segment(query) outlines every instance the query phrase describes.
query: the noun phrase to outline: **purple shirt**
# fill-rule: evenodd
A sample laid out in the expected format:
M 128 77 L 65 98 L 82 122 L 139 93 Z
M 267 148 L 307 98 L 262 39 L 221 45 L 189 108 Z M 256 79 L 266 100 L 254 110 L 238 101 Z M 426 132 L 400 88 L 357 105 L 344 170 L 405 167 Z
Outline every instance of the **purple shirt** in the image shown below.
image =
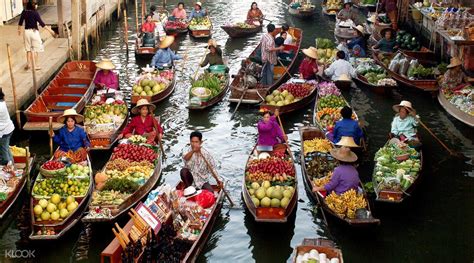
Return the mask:
M 94 82 L 95 85 L 101 84 L 105 85 L 105 87 L 117 90 L 118 88 L 118 78 L 116 74 L 114 72 L 110 71 L 109 72 L 106 76 L 106 74 L 104 74 L 103 70 L 99 70 L 96 75 Z
M 359 179 L 358 172 L 353 165 L 340 165 L 335 168 L 332 176 L 330 182 L 325 185 L 324 187 L 328 194 L 333 191 L 337 194 L 340 195 L 349 190 L 353 189 L 357 190 L 359 183 Z
M 258 145 L 267 146 L 273 146 L 284 141 L 284 139 L 282 131 L 276 120 L 276 116 L 271 116 L 269 122 L 266 123 L 262 120 L 259 121 L 257 127 L 258 125 L 258 130 L 259 134 L 258 139 Z
M 34 29 L 38 30 L 38 23 L 42 26 L 40 27 L 45 27 L 45 24 L 42 20 L 39 14 L 36 10 L 23 10 L 21 14 L 19 22 L 19 26 L 23 26 L 23 21 L 25 21 L 25 30 L 28 29 Z

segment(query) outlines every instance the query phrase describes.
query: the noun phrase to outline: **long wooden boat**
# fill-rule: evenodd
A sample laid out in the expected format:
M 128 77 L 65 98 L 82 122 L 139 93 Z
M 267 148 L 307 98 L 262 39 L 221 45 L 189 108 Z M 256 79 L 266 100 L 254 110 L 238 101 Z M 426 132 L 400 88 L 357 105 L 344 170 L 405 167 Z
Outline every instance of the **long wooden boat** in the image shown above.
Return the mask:
M 263 26 L 258 26 L 245 28 L 237 26 L 226 25 L 220 27 L 232 38 L 240 38 L 245 37 L 256 34 L 262 31 Z
M 211 21 L 208 16 L 209 22 L 210 20 L 211 26 L 207 29 L 200 29 L 196 30 L 190 29 L 192 28 L 188 26 L 189 31 L 191 36 L 195 38 L 206 38 L 211 37 L 212 33 L 213 26 Z
M 135 40 L 135 56 L 138 58 L 149 59 L 157 52 L 159 45 L 159 41 L 155 41 L 155 45 L 152 47 L 146 47 L 142 45 L 143 40 L 143 36 L 138 36 Z
M 80 197 L 74 197 L 78 204 L 76 209 L 69 213 L 67 217 L 60 221 L 54 221 L 50 220 L 44 221 L 36 221 L 35 219 L 34 208 L 42 198 L 39 196 L 35 197 L 33 194 L 30 198 L 31 227 L 32 231 L 29 237 L 32 240 L 57 240 L 64 236 L 67 232 L 79 222 L 82 215 L 87 208 L 94 185 L 94 179 L 91 162 L 88 155 L 86 160 L 89 171 L 89 182 L 87 191 L 85 195 Z M 39 184 L 41 179 L 45 178 L 39 173 L 32 188 L 35 189 L 36 184 Z M 54 234 L 44 234 L 45 229 L 54 231 Z M 43 198 L 47 200 L 50 198 Z M 39 234 L 38 232 L 43 232 Z
M 297 177 L 296 172 L 294 177 L 295 183 L 294 188 L 294 192 L 288 205 L 285 209 L 280 207 L 276 208 L 268 207 L 256 207 L 252 200 L 251 194 L 247 188 L 246 173 L 244 173 L 242 184 L 242 193 L 243 199 L 245 206 L 251 214 L 256 222 L 267 223 L 286 223 L 288 220 L 288 218 L 296 209 L 298 197 L 298 190 Z M 256 145 L 249 156 L 246 166 L 246 171 L 249 164 L 251 160 L 252 155 L 257 148 Z M 285 146 L 286 150 L 285 156 L 290 158 L 293 163 L 294 168 L 294 161 L 291 157 L 289 148 Z
M 217 185 L 212 185 L 215 191 L 216 201 L 210 212 L 210 216 L 203 226 L 201 231 L 197 239 L 193 242 L 191 247 L 185 255 L 180 261 L 181 263 L 195 262 L 202 251 L 205 245 L 209 239 L 211 234 L 217 218 L 219 215 L 223 205 L 224 193 Z M 116 263 L 121 262 L 121 253 L 124 251 L 118 240 L 116 236 L 109 245 L 102 251 L 101 256 L 101 260 L 104 262 Z M 133 224 L 133 219 L 130 219 L 127 224 L 123 228 L 124 232 L 128 235 Z M 179 182 L 176 187 L 176 189 L 183 190 L 185 185 L 181 182 Z M 160 235 L 158 231 L 158 239 Z
M 420 50 L 418 51 L 409 50 L 401 49 L 400 50 L 402 53 L 410 57 L 415 57 L 420 63 L 424 64 L 428 64 L 433 63 L 440 60 L 437 58 L 435 53 L 433 51 L 426 47 L 422 46 Z M 378 32 L 374 32 L 370 37 L 370 40 L 374 42 L 374 43 L 378 43 L 378 42 L 381 38 L 380 34 Z
M 423 173 L 423 153 L 421 147 L 418 153 L 420 158 L 420 168 L 416 175 L 415 180 L 411 184 L 406 190 L 396 189 L 378 189 L 378 183 L 375 177 L 375 169 L 372 177 L 376 198 L 375 200 L 380 202 L 391 203 L 400 203 L 404 201 L 407 197 L 411 196 L 414 191 L 421 180 Z M 377 159 L 375 162 L 377 166 Z
M 288 10 L 289 14 L 302 19 L 307 19 L 312 17 L 315 13 L 316 8 L 314 5 L 310 5 L 310 6 L 306 8 L 301 7 L 299 8 L 295 8 L 291 7 L 291 3 L 288 7 Z
M 441 106 L 452 116 L 462 122 L 471 127 L 474 127 L 474 116 L 471 115 L 459 109 L 453 104 L 449 101 L 447 99 L 442 89 L 440 89 L 438 96 L 438 100 Z
M 336 258 L 340 261 L 337 262 L 343 263 L 343 255 L 341 250 L 336 247 L 333 241 L 327 239 L 319 238 L 304 238 L 302 244 L 297 246 L 294 250 L 294 254 L 292 262 L 295 263 L 297 262 L 296 259 L 298 255 L 304 254 L 309 252 L 314 249 L 318 251 L 318 253 L 322 253 L 326 254 L 328 259 Z
M 145 98 L 146 99 L 151 103 L 155 104 L 160 102 L 164 100 L 170 96 L 173 92 L 175 88 L 176 80 L 176 75 L 177 74 L 173 74 L 173 79 L 164 90 L 159 93 L 152 96 L 148 96 L 134 95 L 131 96 L 131 104 L 135 106 L 139 99 Z M 174 69 L 169 69 L 171 70 L 175 73 Z
M 373 50 L 372 56 L 376 63 L 385 69 L 390 76 L 398 82 L 409 87 L 418 89 L 423 91 L 434 92 L 438 91 L 438 84 L 436 79 L 416 80 L 410 80 L 408 77 L 400 75 L 400 74 L 391 70 L 383 63 L 379 57 L 379 53 L 382 56 L 388 56 L 391 60 L 396 54 L 386 54 L 388 53 L 382 54 L 380 52 Z M 413 59 L 417 59 L 417 53 L 413 53 L 413 57 L 405 55 L 405 57 Z M 419 63 L 423 65 L 428 65 L 422 62 L 421 62 Z
M 269 110 L 273 112 L 277 109 L 279 110 L 279 115 L 283 114 L 298 110 L 303 108 L 310 104 L 314 99 L 317 92 L 317 87 L 314 85 L 312 90 L 308 95 L 293 103 L 287 105 L 281 106 L 272 105 L 265 103 L 267 102 L 262 102 L 260 108 L 263 109 Z
M 230 75 L 226 74 L 226 80 L 224 84 L 222 84 L 221 92 L 209 100 L 207 101 L 201 101 L 199 105 L 190 103 L 188 105 L 188 109 L 193 110 L 201 110 L 212 107 L 214 105 L 221 101 L 229 91 L 229 82 L 230 84 L 229 76 Z
M 169 35 L 176 35 L 185 34 L 189 31 L 187 22 L 186 25 L 187 26 L 182 28 L 174 27 L 169 27 L 168 24 L 165 24 L 164 28 L 165 32 Z
M 0 202 L 0 220 L 6 216 L 8 212 L 13 206 L 16 202 L 22 191 L 27 183 L 29 177 L 30 177 L 32 170 L 34 166 L 35 159 L 35 155 L 30 155 L 27 161 L 26 157 L 19 158 L 14 156 L 15 162 L 15 169 L 22 169 L 23 171 L 21 176 L 16 180 L 12 190 L 7 195 L 5 200 Z M 7 184 L 8 186 L 8 181 Z
M 59 72 L 42 92 L 28 108 L 24 112 L 27 118 L 27 123 L 22 127 L 26 130 L 49 130 L 49 117 L 53 117 L 53 129 L 58 129 L 64 125 L 56 122 L 57 117 L 61 116 L 66 109 L 74 108 L 77 112 L 81 112 L 92 96 L 94 88 L 93 79 L 95 78 L 96 70 L 95 62 L 90 61 L 72 61 L 65 64 Z
M 256 88 L 252 88 L 246 89 L 244 86 L 244 79 L 246 68 L 253 63 L 261 64 L 260 58 L 257 58 L 257 54 L 260 48 L 260 43 L 249 56 L 245 64 L 239 71 L 231 83 L 231 94 L 229 100 L 230 102 L 237 103 L 242 99 L 241 103 L 252 104 L 257 104 L 263 101 L 268 92 L 272 91 L 281 85 L 286 79 L 290 77 L 286 72 L 290 72 L 293 67 L 294 67 L 297 56 L 296 56 L 299 52 L 303 35 L 303 31 L 298 28 L 290 28 L 290 33 L 296 38 L 296 42 L 291 45 L 285 45 L 285 50 L 291 50 L 295 55 L 289 64 L 285 66 L 275 65 L 274 70 L 274 81 L 272 85 L 268 86 L 264 86 L 259 83 Z M 281 31 L 281 27 L 275 30 Z
M 160 153 L 155 166 L 153 170 L 151 175 L 146 182 L 137 189 L 134 193 L 129 195 L 121 204 L 117 205 L 110 205 L 96 206 L 91 203 L 89 206 L 89 215 L 90 211 L 99 209 L 108 208 L 111 212 L 111 216 L 109 217 L 94 218 L 87 215 L 81 219 L 86 223 L 99 223 L 103 222 L 108 223 L 115 222 L 119 216 L 126 212 L 131 208 L 135 206 L 138 202 L 145 198 L 147 195 L 153 188 L 161 177 L 162 167 L 162 153 Z M 105 169 L 105 165 L 102 171 L 104 172 L 106 168 Z M 96 189 L 93 191 L 97 191 Z

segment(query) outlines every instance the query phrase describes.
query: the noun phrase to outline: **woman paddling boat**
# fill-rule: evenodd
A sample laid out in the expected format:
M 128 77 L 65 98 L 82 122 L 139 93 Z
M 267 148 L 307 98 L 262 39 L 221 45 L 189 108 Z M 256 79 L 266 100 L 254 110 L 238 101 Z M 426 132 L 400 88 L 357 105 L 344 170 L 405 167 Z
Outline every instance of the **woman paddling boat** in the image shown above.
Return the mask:
M 247 18 L 246 23 L 251 24 L 249 25 L 261 26 L 262 24 L 263 18 L 264 16 L 262 12 L 258 7 L 257 3 L 256 2 L 252 2 L 251 7 L 247 14 Z
M 151 62 L 151 66 L 157 68 L 157 69 L 168 68 L 173 66 L 175 60 L 180 60 L 182 57 L 171 50 L 170 46 L 174 43 L 175 37 L 173 36 L 166 36 L 161 42 L 159 46 L 159 48 L 156 53 L 153 57 Z
M 412 106 L 411 102 L 403 100 L 399 104 L 392 106 L 393 110 L 397 113 L 393 119 L 391 127 L 391 137 L 399 138 L 403 142 L 405 142 L 412 146 L 420 146 L 420 142 L 417 136 L 417 132 L 418 120 L 419 116 L 416 115 L 416 111 Z

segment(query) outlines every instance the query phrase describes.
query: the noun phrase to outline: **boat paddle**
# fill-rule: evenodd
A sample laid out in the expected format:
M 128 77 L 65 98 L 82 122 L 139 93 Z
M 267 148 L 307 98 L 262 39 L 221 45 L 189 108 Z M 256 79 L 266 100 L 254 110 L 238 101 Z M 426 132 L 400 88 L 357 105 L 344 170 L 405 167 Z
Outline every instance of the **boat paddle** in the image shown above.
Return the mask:
M 450 154 L 451 155 L 464 160 L 468 160 L 470 159 L 463 154 L 459 152 L 455 152 L 455 151 L 451 149 L 446 145 L 432 132 L 430 128 L 425 125 L 419 118 L 418 121 L 428 132 L 432 137 L 436 139 L 441 146 L 447 150 Z
M 49 120 L 49 138 L 50 136 L 49 140 L 50 156 L 53 156 L 53 137 L 52 135 L 54 131 L 53 132 L 52 122 L 52 118 L 50 115 Z
M 285 71 L 286 75 L 287 73 L 290 78 L 291 78 L 292 75 L 291 74 L 287 69 L 286 66 L 284 66 L 280 59 L 277 58 L 278 63 L 282 66 Z
M 288 149 L 289 154 L 292 160 L 294 161 L 294 157 L 291 151 L 290 147 L 288 143 L 287 137 L 283 127 L 281 119 L 279 115 L 279 113 L 277 117 L 280 125 L 280 127 L 283 133 L 285 139 L 285 143 Z
M 226 190 L 224 185 L 219 179 L 215 171 L 208 161 L 201 152 L 200 154 L 202 158 L 205 162 L 208 168 L 211 172 L 212 175 L 218 184 L 218 185 L 222 185 L 222 189 L 221 189 L 224 193 L 226 197 L 230 203 L 231 207 L 235 206 L 234 205 L 234 203 Z
M 246 79 L 246 74 L 244 74 L 243 79 L 242 77 L 244 84 L 245 82 L 244 87 L 244 89 L 237 105 L 234 111 L 231 116 L 231 118 L 232 120 L 239 107 L 249 87 L 249 86 L 246 82 L 245 77 Z
M 157 138 L 160 149 L 162 153 L 163 158 L 165 159 L 167 158 L 165 153 L 164 150 L 164 149 L 161 138 L 159 137 L 157 124 L 157 120 L 156 120 L 153 112 L 151 112 L 151 115 L 154 127 L 157 133 Z

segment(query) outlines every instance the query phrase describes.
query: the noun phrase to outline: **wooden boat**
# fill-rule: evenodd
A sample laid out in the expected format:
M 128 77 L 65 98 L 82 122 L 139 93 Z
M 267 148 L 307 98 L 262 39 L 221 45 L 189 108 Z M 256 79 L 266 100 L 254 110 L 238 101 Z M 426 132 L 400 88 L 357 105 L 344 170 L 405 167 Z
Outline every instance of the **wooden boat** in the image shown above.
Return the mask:
M 192 262 L 196 262 L 197 258 L 202 251 L 206 243 L 209 239 L 213 229 L 216 220 L 219 215 L 223 205 L 224 193 L 223 191 L 219 189 L 217 185 L 212 185 L 215 190 L 216 201 L 214 205 L 211 210 L 209 219 L 205 223 L 198 237 L 192 244 L 190 249 L 180 261 L 184 263 Z M 120 245 L 119 241 L 116 236 L 109 245 L 102 251 L 101 256 L 101 260 L 104 262 L 116 263 L 121 262 L 121 254 L 123 250 L 122 246 Z M 133 225 L 133 219 L 130 219 L 126 225 L 123 229 L 127 235 L 130 231 L 130 230 Z M 184 186 L 181 182 L 177 184 L 176 189 L 184 190 Z M 158 231 L 158 237 L 160 235 Z
M 296 263 L 296 258 L 298 255 L 307 253 L 314 249 L 318 251 L 318 253 L 322 253 L 326 254 L 328 259 L 334 258 L 338 259 L 340 263 L 343 263 L 343 255 L 341 250 L 336 247 L 333 241 L 327 239 L 319 238 L 304 238 L 302 244 L 297 246 L 294 250 L 294 254 L 292 262 Z
M 247 188 L 246 181 L 246 175 L 244 172 L 244 176 L 242 182 L 242 192 L 243 200 L 247 209 L 251 213 L 254 218 L 255 222 L 270 223 L 286 223 L 288 220 L 288 218 L 296 209 L 298 197 L 297 177 L 295 172 L 295 183 L 294 187 L 295 191 L 286 209 L 279 207 L 280 208 L 264 207 L 256 207 L 252 200 L 251 196 Z M 257 147 L 256 145 L 249 156 L 246 166 L 246 172 L 251 159 L 252 154 L 256 151 Z M 289 153 L 290 149 L 284 145 L 283 145 L 286 149 L 286 156 L 290 158 L 294 165 L 294 161 Z
M 263 27 L 261 22 L 261 26 L 259 26 L 244 28 L 243 27 L 226 25 L 220 27 L 232 38 L 240 38 L 245 37 L 256 34 L 259 32 L 261 32 Z
M 379 85 L 375 85 L 370 83 L 363 75 L 359 74 L 358 73 L 355 79 L 353 80 L 367 87 L 372 91 L 375 93 L 380 94 L 391 94 L 392 90 L 398 86 Z
M 440 104 L 450 115 L 462 122 L 471 127 L 474 127 L 474 116 L 471 115 L 459 109 L 453 104 L 449 101 L 447 99 L 444 94 L 444 92 L 441 88 L 440 90 L 437 97 Z
M 136 105 L 137 101 L 140 99 L 144 98 L 146 99 L 151 103 L 155 104 L 160 102 L 169 97 L 173 92 L 175 88 L 176 80 L 176 75 L 177 74 L 173 74 L 173 79 L 164 90 L 159 93 L 152 96 L 148 96 L 134 95 L 131 96 L 131 103 L 132 105 Z M 171 70 L 175 73 L 173 68 L 169 70 Z
M 49 117 L 53 117 L 53 129 L 58 129 L 64 125 L 56 122 L 57 117 L 61 116 L 66 109 L 74 108 L 78 113 L 82 111 L 87 103 L 90 99 L 93 93 L 94 88 L 93 79 L 95 78 L 96 70 L 95 62 L 90 61 L 74 61 L 66 63 L 59 72 L 35 100 L 24 112 L 27 118 L 27 123 L 22 127 L 26 130 L 49 130 Z
M 418 172 L 414 181 L 405 191 L 401 190 L 387 189 L 378 189 L 378 184 L 375 179 L 375 176 L 372 176 L 373 183 L 376 197 L 376 201 L 384 202 L 389 203 L 400 203 L 402 202 L 413 193 L 416 187 L 421 180 L 423 167 L 423 154 L 421 148 L 419 152 L 420 158 L 420 169 Z M 375 169 L 374 172 L 375 175 Z
M 165 29 L 166 34 L 171 35 L 176 35 L 185 34 L 189 31 L 188 28 L 188 24 L 186 27 L 180 28 L 174 27 L 170 27 L 166 25 L 165 25 L 164 29 Z
M 211 25 L 208 29 L 204 29 L 194 30 L 190 28 L 192 27 L 188 27 L 189 31 L 191 36 L 195 38 L 206 38 L 211 37 L 213 28 L 211 20 L 210 20 L 208 16 L 209 21 L 211 24 Z
M 82 215 L 87 207 L 90 200 L 90 196 L 92 192 L 94 185 L 94 178 L 92 170 L 91 161 L 88 155 L 86 160 L 89 171 L 89 183 L 87 192 L 84 196 L 80 197 L 74 197 L 78 204 L 77 208 L 71 212 L 68 216 L 61 221 L 54 221 L 50 220 L 44 221 L 35 221 L 34 207 L 37 205 L 41 197 L 36 198 L 33 194 L 30 198 L 31 227 L 32 231 L 29 237 L 31 241 L 32 240 L 57 240 L 64 236 L 69 230 L 79 222 Z M 42 234 L 37 236 L 37 231 L 43 231 L 46 230 L 52 230 L 56 233 L 49 235 Z M 44 177 L 39 173 L 35 181 L 35 185 Z M 48 198 L 44 198 L 45 200 L 50 199 Z
M 434 92 L 438 91 L 438 85 L 436 79 L 416 80 L 410 80 L 408 77 L 400 75 L 400 74 L 391 70 L 383 63 L 379 57 L 379 55 L 388 57 L 391 59 L 396 55 L 387 53 L 383 54 L 380 52 L 373 50 L 372 56 L 376 63 L 385 69 L 390 76 L 398 82 L 409 87 L 418 89 L 423 91 Z M 412 59 L 417 59 L 415 52 L 414 57 L 412 57 L 405 55 L 405 57 Z M 429 65 L 419 61 L 419 62 L 424 66 Z
M 6 216 L 8 212 L 13 206 L 16 202 L 22 191 L 27 183 L 29 177 L 30 177 L 32 169 L 33 169 L 35 160 L 35 156 L 31 155 L 27 160 L 26 156 L 24 157 L 14 157 L 14 163 L 15 169 L 22 169 L 23 172 L 20 178 L 18 178 L 11 192 L 8 193 L 5 200 L 0 202 L 0 220 Z
M 157 52 L 159 44 L 159 40 L 158 42 L 156 39 L 154 47 L 146 47 L 142 45 L 143 41 L 143 34 L 141 35 L 135 39 L 135 56 L 139 58 L 148 59 L 149 59 Z
M 300 51 L 301 40 L 303 36 L 303 31 L 298 28 L 290 28 L 290 33 L 296 38 L 296 42 L 291 45 L 285 45 L 285 50 L 291 50 L 295 55 L 291 62 L 287 66 L 275 65 L 274 70 L 274 83 L 270 86 L 264 86 L 261 84 L 257 84 L 258 87 L 246 89 L 244 86 L 244 76 L 246 76 L 246 68 L 250 66 L 254 63 L 261 64 L 261 60 L 257 58 L 257 52 L 260 48 L 260 43 L 249 56 L 245 64 L 239 71 L 231 83 L 231 95 L 228 101 L 238 103 L 242 96 L 242 103 L 251 104 L 257 104 L 262 102 L 269 91 L 272 91 L 281 85 L 286 78 L 292 76 L 287 76 L 291 69 L 295 66 L 296 56 Z M 275 30 L 281 31 L 281 27 Z
M 323 14 L 328 16 L 333 17 L 335 18 L 339 10 L 340 9 L 328 9 L 326 5 L 324 3 L 322 6 L 322 12 Z
M 293 8 L 290 3 L 288 6 L 288 10 L 289 14 L 299 18 L 306 19 L 311 18 L 315 13 L 316 7 L 310 3 L 304 3 L 302 7 L 297 8 Z
M 262 102 L 260 108 L 263 109 L 269 110 L 273 112 L 277 109 L 279 110 L 279 115 L 283 114 L 298 110 L 303 108 L 310 104 L 314 99 L 317 92 L 317 87 L 313 85 L 313 90 L 305 97 L 293 103 L 287 105 L 281 106 L 272 105 L 265 103 L 267 102 Z
M 226 80 L 224 84 L 222 84 L 221 91 L 221 92 L 209 100 L 207 101 L 202 101 L 198 102 L 200 103 L 199 105 L 189 102 L 188 107 L 188 109 L 193 110 L 201 110 L 212 107 L 214 105 L 221 101 L 225 96 L 229 90 L 229 82 L 230 84 L 229 76 L 230 75 L 226 74 Z

